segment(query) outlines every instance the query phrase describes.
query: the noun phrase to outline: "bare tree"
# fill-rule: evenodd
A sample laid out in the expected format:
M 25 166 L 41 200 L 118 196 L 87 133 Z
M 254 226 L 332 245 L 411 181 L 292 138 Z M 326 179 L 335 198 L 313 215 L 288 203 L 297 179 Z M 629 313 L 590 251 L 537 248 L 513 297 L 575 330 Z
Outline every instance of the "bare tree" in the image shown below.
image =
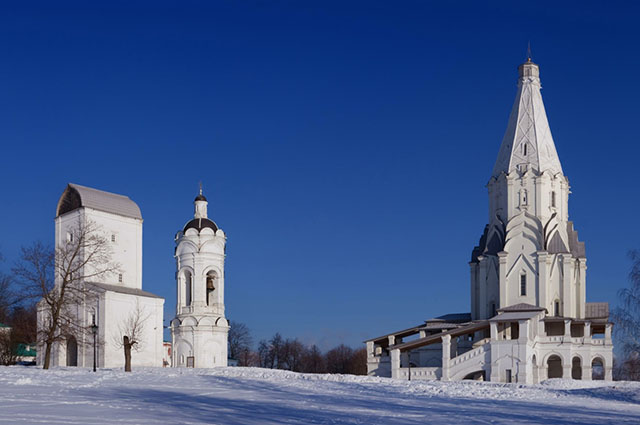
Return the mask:
M 629 253 L 632 265 L 629 275 L 630 286 L 619 291 L 618 295 L 620 300 L 620 305 L 612 311 L 611 317 L 615 324 L 615 328 L 616 335 L 622 344 L 626 359 L 622 361 L 630 366 L 637 363 L 637 359 L 640 354 L 640 251 L 634 250 Z
M 131 350 L 140 351 L 143 347 L 143 336 L 145 324 L 150 315 L 147 315 L 137 299 L 135 307 L 131 312 L 119 326 L 119 331 L 113 342 L 117 348 L 123 348 L 125 360 L 124 372 L 131 372 Z
M 326 362 L 324 357 L 320 349 L 314 344 L 307 351 L 304 356 L 302 360 L 303 364 L 302 369 L 304 372 L 311 373 L 326 373 Z
M 326 357 L 327 371 L 330 373 L 334 373 L 345 374 L 350 373 L 351 361 L 353 354 L 353 349 L 342 344 L 326 353 Z
M 38 310 L 44 319 L 40 321 L 37 337 L 39 346 L 44 345 L 44 369 L 48 369 L 50 365 L 52 348 L 55 343 L 60 343 L 72 335 L 79 341 L 85 341 L 84 336 L 89 334 L 90 324 L 86 325 L 73 309 L 91 299 L 94 295 L 90 283 L 118 270 L 118 265 L 111 262 L 111 250 L 109 242 L 99 227 L 94 222 L 80 222 L 68 230 L 67 242 L 53 249 L 38 242 L 29 247 L 22 248 L 21 259 L 12 270 L 23 286 L 24 297 L 39 299 Z
M 13 289 L 11 276 L 5 274 L 0 271 L 0 323 L 5 323 L 9 318 L 12 307 L 17 303 L 18 299 Z M 0 253 L 0 260 L 2 260 L 2 256 Z
M 13 335 L 11 328 L 5 327 L 0 329 L 0 365 L 11 365 L 17 363 L 17 343 Z
M 283 346 L 282 362 L 283 364 L 282 368 L 298 372 L 303 372 L 303 360 L 305 357 L 308 350 L 297 338 L 295 340 L 287 339 Z
M 232 321 L 230 321 L 230 327 L 228 337 L 228 345 L 229 357 L 238 361 L 238 366 L 248 366 L 250 359 L 250 353 L 252 342 L 252 338 L 248 327 L 243 323 Z

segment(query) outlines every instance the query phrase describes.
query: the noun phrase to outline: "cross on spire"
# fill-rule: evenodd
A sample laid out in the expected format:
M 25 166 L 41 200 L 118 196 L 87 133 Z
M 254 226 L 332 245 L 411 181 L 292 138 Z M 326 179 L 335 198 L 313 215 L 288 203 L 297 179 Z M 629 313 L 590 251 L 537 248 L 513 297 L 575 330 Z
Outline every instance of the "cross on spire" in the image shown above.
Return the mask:
M 527 52 L 527 60 L 530 61 L 531 61 L 532 54 L 531 53 L 531 45 L 530 41 L 528 41 Z
M 201 180 L 199 183 L 199 194 L 202 195 L 203 193 L 203 185 Z

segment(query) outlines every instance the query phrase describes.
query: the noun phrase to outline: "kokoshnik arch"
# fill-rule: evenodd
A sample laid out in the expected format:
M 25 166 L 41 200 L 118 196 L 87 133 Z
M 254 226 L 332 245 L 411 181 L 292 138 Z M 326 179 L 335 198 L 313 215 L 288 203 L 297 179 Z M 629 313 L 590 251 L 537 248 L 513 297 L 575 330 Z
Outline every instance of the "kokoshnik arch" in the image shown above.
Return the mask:
M 477 246 L 473 249 L 470 264 L 471 313 L 451 314 L 428 320 L 424 324 L 366 341 L 368 374 L 403 379 L 486 379 L 497 382 L 517 382 L 536 383 L 543 379 L 558 377 L 581 379 L 601 378 L 611 380 L 613 349 L 611 337 L 612 324 L 608 320 L 608 303 L 586 303 L 586 256 L 584 243 L 580 241 L 568 214 L 569 182 L 563 172 L 551 133 L 540 91 L 539 66 L 529 59 L 519 66 L 518 90 L 503 140 L 488 184 L 489 204 L 488 222 Z

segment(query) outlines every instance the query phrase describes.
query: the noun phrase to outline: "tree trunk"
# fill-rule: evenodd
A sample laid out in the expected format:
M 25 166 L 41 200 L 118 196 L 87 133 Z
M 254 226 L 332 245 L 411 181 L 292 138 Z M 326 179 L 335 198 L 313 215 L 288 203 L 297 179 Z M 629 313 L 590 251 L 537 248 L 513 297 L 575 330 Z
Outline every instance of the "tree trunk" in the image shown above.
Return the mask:
M 45 343 L 46 348 L 45 349 L 45 354 L 44 358 L 43 369 L 49 369 L 50 365 L 50 361 L 52 344 L 48 343 Z
M 124 347 L 124 371 L 127 372 L 131 372 L 131 342 L 129 341 L 129 337 L 125 335 L 123 338 L 123 342 L 122 346 Z

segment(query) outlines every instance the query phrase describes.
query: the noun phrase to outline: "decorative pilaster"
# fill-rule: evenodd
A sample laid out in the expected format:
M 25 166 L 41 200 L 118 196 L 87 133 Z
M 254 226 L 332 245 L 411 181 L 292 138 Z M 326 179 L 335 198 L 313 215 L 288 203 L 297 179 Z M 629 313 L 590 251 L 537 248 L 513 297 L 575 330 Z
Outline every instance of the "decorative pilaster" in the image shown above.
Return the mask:
M 498 304 L 496 308 L 505 308 L 508 304 L 506 287 L 507 281 L 506 275 L 507 273 L 507 260 L 508 252 L 502 251 L 497 254 L 499 259 L 499 289 L 500 299 L 498 300 Z
M 548 260 L 550 260 L 547 251 L 537 251 L 538 259 L 537 263 L 538 267 L 538 281 L 537 302 L 539 306 L 548 306 L 547 294 L 548 276 L 549 274 L 548 269 L 549 265 Z
M 392 379 L 398 379 L 400 376 L 400 350 L 398 349 L 394 349 L 390 351 Z

